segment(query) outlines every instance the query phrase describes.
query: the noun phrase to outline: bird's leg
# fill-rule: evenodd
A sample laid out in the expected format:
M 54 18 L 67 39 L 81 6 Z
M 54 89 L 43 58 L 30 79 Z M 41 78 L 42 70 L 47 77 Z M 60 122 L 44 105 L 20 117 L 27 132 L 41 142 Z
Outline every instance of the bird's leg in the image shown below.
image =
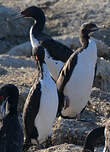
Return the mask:
M 40 146 L 39 140 L 37 139 L 36 138 L 37 145 Z
M 77 120 L 81 121 L 80 120 L 82 121 L 81 116 L 81 115 L 84 111 L 86 107 L 86 105 L 82 110 L 81 112 L 76 115 Z
M 82 110 L 81 112 L 76 115 L 76 120 L 79 121 L 86 122 L 90 123 L 95 124 L 93 121 L 84 119 L 81 119 L 81 115 L 84 111 L 86 107 L 86 105 Z
M 38 149 L 44 149 L 44 148 L 43 144 L 40 144 L 39 140 L 37 138 L 35 139 L 37 143 Z
M 23 150 L 24 152 L 28 150 L 31 145 L 31 139 L 25 139 L 24 141 Z
M 52 144 L 51 136 L 47 136 L 49 137 L 47 138 L 45 148 L 47 148 L 53 145 Z
M 64 96 L 64 109 L 68 108 L 69 106 L 69 97 L 68 96 Z

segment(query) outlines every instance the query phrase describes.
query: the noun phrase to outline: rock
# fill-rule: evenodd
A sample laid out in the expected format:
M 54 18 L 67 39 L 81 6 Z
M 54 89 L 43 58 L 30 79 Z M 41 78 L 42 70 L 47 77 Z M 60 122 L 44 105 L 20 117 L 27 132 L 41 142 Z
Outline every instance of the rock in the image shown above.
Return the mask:
M 22 19 L 15 21 L 12 22 L 6 21 L 6 18 L 12 18 L 12 15 L 16 14 L 19 11 L 31 5 L 33 5 L 40 6 L 44 11 L 46 15 L 47 20 L 46 25 L 46 33 L 51 34 L 49 35 L 56 36 L 67 35 L 75 37 L 79 35 L 79 29 L 82 23 L 89 21 L 91 21 L 95 22 L 99 25 L 105 24 L 106 28 L 103 30 L 96 32 L 93 36 L 101 40 L 109 46 L 110 45 L 110 41 L 109 37 L 110 33 L 110 29 L 109 24 L 110 26 L 109 15 L 110 17 L 109 9 L 110 5 L 109 2 L 102 1 L 101 4 L 99 0 L 93 3 L 92 1 L 88 1 L 87 0 L 86 5 L 84 0 L 80 1 L 74 0 L 75 1 L 71 0 L 69 2 L 66 0 L 65 1 L 61 0 L 60 1 L 56 0 L 52 0 L 50 1 L 46 0 L 36 1 L 37 0 L 30 1 L 30 0 L 23 2 L 19 0 L 19 2 L 16 0 L 14 1 L 10 0 L 10 3 L 8 3 L 8 0 L 1 0 L 0 13 L 1 26 L 0 31 L 0 45 L 2 49 L 0 49 L 0 53 L 6 52 L 11 48 L 28 40 L 29 40 L 29 29 L 32 23 L 32 20 Z
M 54 39 L 62 43 L 70 48 L 74 48 L 72 46 L 74 42 L 73 39 L 74 38 L 68 35 L 63 35 L 61 36 L 57 36 L 53 37 Z M 77 41 L 78 41 L 78 40 L 77 39 Z
M 110 62 L 106 60 L 105 60 L 102 58 L 98 58 L 97 62 L 97 66 L 96 77 L 94 82 L 94 86 L 95 86 L 102 89 L 102 90 L 106 91 L 110 91 Z
M 59 117 L 58 121 L 57 119 L 53 126 L 52 142 L 53 145 L 67 143 L 69 144 L 82 145 L 84 144 L 85 138 L 88 132 L 92 129 L 98 126 L 95 124 L 95 120 L 93 124 L 92 123 L 88 123 L 79 121 L 73 119 L 69 120 L 67 119 L 63 119 Z M 92 120 L 92 117 L 91 118 Z
M 33 146 L 26 152 L 82 152 L 82 147 L 74 145 L 75 144 L 69 144 L 65 143 L 65 144 L 58 145 L 50 147 L 50 148 L 38 150 L 35 146 Z M 95 148 L 95 152 L 102 152 L 103 151 L 103 147 L 97 147 L 99 148 Z
M 110 107 L 110 99 L 109 101 L 110 97 L 110 92 L 106 92 L 99 89 L 99 88 L 93 87 L 95 88 L 92 88 L 91 96 L 90 97 L 88 106 L 89 112 L 92 111 L 92 112 L 94 111 L 96 116 L 95 117 L 97 116 L 98 117 L 94 120 L 99 122 L 96 124 L 100 125 L 104 125 L 106 121 L 106 118 L 107 120 L 110 116 L 110 109 L 109 111 Z M 84 115 L 83 115 L 84 117 L 86 116 Z M 87 118 L 89 116 L 88 114 Z
M 7 70 L 3 69 L 5 68 L 0 67 L 0 75 L 5 75 L 7 72 Z
M 22 19 L 18 21 L 11 21 L 11 20 L 17 13 L 17 9 L 16 11 L 10 8 L 8 8 L 4 6 L 1 5 L 0 8 L 0 22 L 1 20 L 0 25 L 0 43 L 1 45 L 0 50 L 0 54 L 3 53 L 7 52 L 9 49 L 16 45 L 21 43 L 22 42 L 23 44 L 23 41 L 28 40 L 29 37 L 28 36 L 29 26 L 27 27 L 26 25 L 30 25 L 30 21 L 27 22 L 27 20 Z M 8 17 L 10 20 L 9 22 L 7 19 Z
M 37 146 L 33 146 L 30 148 L 29 149 L 27 152 L 82 152 L 82 147 L 72 144 L 68 144 L 67 143 L 63 144 L 50 147 L 46 149 L 43 149 L 39 150 L 35 147 Z M 103 151 L 103 147 L 97 147 L 99 148 L 95 148 L 95 152 L 102 152 Z
M 94 87 L 92 88 L 91 97 L 94 98 L 99 98 L 97 99 L 101 101 L 102 100 L 107 102 L 108 100 L 109 102 L 110 96 L 110 92 L 102 91 L 101 89 Z
M 109 59 L 110 61 L 110 49 L 109 48 L 103 41 L 95 39 L 96 44 L 97 46 L 98 52 L 98 56 L 101 57 L 106 58 L 104 59 Z
M 78 146 L 71 144 L 64 143 L 66 144 L 57 145 L 49 148 L 47 149 L 37 151 L 40 152 L 46 152 L 44 151 L 49 152 L 81 152 L 81 148 L 82 147 Z
M 0 62 L 1 66 L 9 68 L 10 67 L 19 68 L 23 67 L 21 68 L 26 67 L 30 67 L 34 68 L 35 66 L 35 62 L 29 58 L 24 57 L 20 57 L 20 58 L 16 56 L 10 56 L 6 54 L 4 55 L 0 55 Z
M 30 57 L 31 56 L 31 52 L 32 46 L 31 48 L 31 44 L 28 40 L 28 42 L 18 45 L 11 49 L 7 54 L 15 56 L 23 56 Z

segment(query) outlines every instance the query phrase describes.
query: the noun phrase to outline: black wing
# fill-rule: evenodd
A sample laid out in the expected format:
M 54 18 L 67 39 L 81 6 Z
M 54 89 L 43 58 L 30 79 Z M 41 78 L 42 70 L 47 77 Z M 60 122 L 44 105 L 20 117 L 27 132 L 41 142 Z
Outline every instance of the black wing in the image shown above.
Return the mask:
M 63 61 L 61 62 L 66 62 L 69 57 L 70 57 L 73 52 L 73 50 L 72 50 L 65 45 L 57 41 L 52 39 L 50 36 L 43 33 L 39 33 L 41 34 L 35 35 L 35 37 L 40 43 L 45 49 L 46 47 L 46 49 L 50 55 L 53 59 Z
M 10 151 L 22 152 L 23 148 L 23 139 L 24 141 L 23 135 L 23 131 L 20 125 L 17 115 L 14 115 L 14 116 L 9 113 L 3 120 L 3 125 L 0 131 L 0 151 L 5 152 L 7 151 L 12 152 Z
M 31 140 L 29 139 L 33 138 L 37 139 L 38 135 L 37 129 L 36 131 L 34 125 L 35 118 L 39 111 L 40 102 L 41 94 L 41 86 L 39 82 L 35 82 L 30 91 L 26 100 L 26 102 L 24 106 L 23 115 L 23 121 L 24 129 L 24 133 L 26 137 L 26 140 Z
M 2 125 L 0 129 L 0 151 L 2 152 L 6 152 L 6 125 L 0 124 Z
M 75 66 L 77 63 L 77 53 L 73 53 L 69 58 L 67 61 L 64 65 L 60 72 L 60 73 L 56 82 L 57 87 L 58 91 L 59 100 L 58 113 L 57 114 L 58 116 L 61 115 L 61 112 L 64 105 L 64 92 L 63 94 L 64 88 L 66 84 L 70 78 Z
M 59 60 L 65 63 L 69 57 L 70 57 L 73 52 L 73 51 L 66 46 L 59 42 L 52 39 L 48 39 L 44 41 L 40 44 L 45 48 L 46 48 L 51 57 L 56 60 Z
M 66 84 L 70 78 L 75 66 L 77 63 L 77 56 L 78 54 L 77 53 L 73 53 L 69 58 L 65 64 L 64 65 L 60 72 L 60 73 L 56 82 L 57 86 L 59 92 L 63 92 L 64 88 Z

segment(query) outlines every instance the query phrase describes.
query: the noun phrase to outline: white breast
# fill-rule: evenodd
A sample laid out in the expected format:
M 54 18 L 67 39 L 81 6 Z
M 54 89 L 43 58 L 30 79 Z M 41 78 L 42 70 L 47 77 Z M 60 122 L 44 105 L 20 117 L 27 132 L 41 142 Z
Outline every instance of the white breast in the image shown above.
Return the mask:
M 45 48 L 45 61 L 53 78 L 55 81 L 56 81 L 59 75 L 59 73 L 64 64 L 64 63 L 58 60 L 53 60 L 51 56 L 50 56 L 46 50 Z
M 57 60 L 53 60 L 52 58 L 48 53 L 46 49 L 45 50 L 45 61 L 48 67 L 51 74 L 51 75 L 55 81 L 57 80 L 59 73 L 64 64 L 63 62 Z M 38 40 L 34 38 L 33 34 L 32 36 L 32 31 L 33 27 L 31 27 L 30 32 L 30 38 L 32 46 L 34 49 L 36 47 L 37 48 L 40 44 Z
M 68 108 L 61 113 L 65 116 L 69 116 L 72 117 L 79 113 L 86 105 L 88 101 L 90 95 L 93 82 L 94 78 L 95 66 L 97 58 L 97 50 L 95 42 L 92 40 L 91 39 L 88 48 L 83 51 L 83 52 L 78 55 L 78 60 L 74 70 L 69 81 L 67 83 L 64 89 L 64 94 L 69 97 L 70 101 L 70 105 L 69 108 Z
M 38 140 L 41 142 L 50 135 L 52 131 L 51 132 L 53 122 L 56 116 L 58 107 L 58 98 L 56 85 L 55 83 L 50 76 L 50 73 L 49 73 L 46 65 L 44 63 L 43 70 L 44 68 L 43 76 L 43 80 L 41 82 L 41 91 L 42 91 L 40 103 L 40 107 L 39 112 L 35 120 L 35 125 L 37 128 L 39 135 Z

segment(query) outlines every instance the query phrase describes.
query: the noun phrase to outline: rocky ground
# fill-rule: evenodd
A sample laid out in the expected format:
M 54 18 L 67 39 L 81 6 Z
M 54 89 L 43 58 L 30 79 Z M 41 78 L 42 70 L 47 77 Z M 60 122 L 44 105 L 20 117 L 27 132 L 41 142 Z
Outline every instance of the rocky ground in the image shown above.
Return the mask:
M 99 25 L 105 25 L 105 29 L 95 33 L 93 35 L 96 40 L 97 45 L 98 49 L 98 59 L 97 64 L 98 66 L 91 95 L 89 101 L 91 102 L 87 106 L 86 110 L 82 115 L 82 119 L 85 119 L 91 121 L 91 123 L 84 122 L 80 122 L 75 120 L 65 120 L 61 118 L 56 119 L 53 125 L 53 132 L 51 140 L 52 141 L 50 144 L 43 143 L 44 149 L 40 149 L 35 145 L 31 146 L 28 152 L 54 152 L 81 152 L 84 143 L 85 137 L 90 130 L 96 127 L 104 125 L 106 121 L 110 116 L 110 47 L 110 4 L 109 0 L 99 0 L 95 1 L 87 0 L 39 0 L 41 1 L 33 0 L 34 1 L 28 0 L 23 1 L 21 0 L 0 0 L 0 50 L 0 86 L 7 83 L 11 83 L 16 84 L 20 91 L 20 98 L 19 103 L 18 112 L 21 112 L 27 95 L 31 87 L 36 76 L 36 71 L 35 64 L 32 58 L 30 57 L 31 53 L 31 46 L 29 40 L 29 29 L 33 21 L 25 19 L 26 20 L 21 19 L 15 22 L 9 22 L 5 19 L 8 17 L 12 18 L 18 11 L 23 9 L 31 5 L 36 5 L 42 7 L 45 12 L 47 19 L 46 27 L 45 28 L 45 32 L 52 35 L 56 39 L 64 43 L 71 48 L 75 49 L 80 46 L 78 35 L 80 25 L 85 22 L 89 21 L 93 21 Z M 104 137 L 97 143 L 95 151 L 98 152 L 102 152 L 104 144 Z

